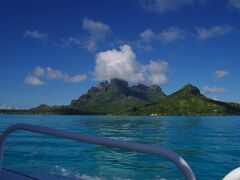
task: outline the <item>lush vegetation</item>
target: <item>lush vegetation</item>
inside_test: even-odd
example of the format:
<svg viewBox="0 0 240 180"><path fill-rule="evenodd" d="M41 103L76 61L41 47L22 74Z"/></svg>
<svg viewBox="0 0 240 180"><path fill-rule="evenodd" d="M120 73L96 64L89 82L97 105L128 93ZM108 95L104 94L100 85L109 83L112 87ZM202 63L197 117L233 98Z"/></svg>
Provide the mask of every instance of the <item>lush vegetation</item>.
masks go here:
<svg viewBox="0 0 240 180"><path fill-rule="evenodd" d="M0 110L0 113L5 114L60 114L64 115L85 114L101 114L124 115L184 115L188 116L205 115L240 115L240 104L236 103L227 103L210 99L201 94L198 88L189 84L171 95L167 96L163 93L160 87L156 86L152 86L138 85L129 87L127 82L113 78L110 83L106 81L101 83L96 87L92 87L87 93L83 95L78 99L72 101L70 105L66 106L56 106L40 105L39 107L27 110Z"/></svg>
<svg viewBox="0 0 240 180"><path fill-rule="evenodd" d="M72 101L70 107L83 111L96 113L101 114L117 114L117 112L121 112L125 110L134 108L135 107L140 107L147 103L156 102L166 96L159 87L155 86L151 86L149 87L144 85L140 85L129 87L127 82L121 80L113 79L110 83L106 82L100 83L98 87L94 87L90 89L87 93L82 96L77 100Z"/></svg>
<svg viewBox="0 0 240 180"><path fill-rule="evenodd" d="M26 110L8 109L0 109L0 114L21 114L32 115L30 114L37 115L43 115L41 114L48 115L57 115L55 114L64 115L73 115L88 114L92 114L94 113L83 112L79 110L71 108L67 106L56 106L40 105L39 107Z"/></svg>
<svg viewBox="0 0 240 180"><path fill-rule="evenodd" d="M160 102L151 104L147 104L141 107L137 110L137 114L147 114L170 115L185 115L189 116L196 115L227 115L240 114L240 108L236 106L229 103L226 103L210 99L202 95L199 90L195 87L191 85L188 85L183 88L175 93L161 100Z"/></svg>

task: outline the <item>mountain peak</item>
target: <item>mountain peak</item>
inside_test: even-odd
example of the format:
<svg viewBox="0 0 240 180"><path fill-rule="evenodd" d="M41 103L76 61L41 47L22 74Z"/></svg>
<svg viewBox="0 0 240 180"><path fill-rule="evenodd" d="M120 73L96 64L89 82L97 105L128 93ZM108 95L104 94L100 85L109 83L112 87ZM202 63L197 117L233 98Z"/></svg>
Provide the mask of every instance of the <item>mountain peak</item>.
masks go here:
<svg viewBox="0 0 240 180"><path fill-rule="evenodd" d="M114 78L116 79L111 79L110 82L109 89L113 91L114 92L122 93L126 93L128 90L128 82L120 79L118 79Z"/></svg>
<svg viewBox="0 0 240 180"><path fill-rule="evenodd" d="M197 87L192 85L193 84L189 84L185 85L182 89L184 89L187 93L197 95L201 94L200 93L199 87L198 89Z"/></svg>
<svg viewBox="0 0 240 180"><path fill-rule="evenodd" d="M110 85L113 86L121 86L128 87L128 82L127 81L115 78L110 80Z"/></svg>
<svg viewBox="0 0 240 180"><path fill-rule="evenodd" d="M157 91L162 91L162 90L159 86L155 85L151 85L149 88L152 90Z"/></svg>
<svg viewBox="0 0 240 180"><path fill-rule="evenodd" d="M104 81L99 83L96 87L92 87L88 92L90 93L101 92L106 92L110 90L110 91L117 92L123 91L128 88L128 82L120 79L118 79L114 78L116 79L111 79L109 83L109 81Z"/></svg>
<svg viewBox="0 0 240 180"><path fill-rule="evenodd" d="M190 83L187 84L183 87L197 87L195 86Z"/></svg>
<svg viewBox="0 0 240 180"><path fill-rule="evenodd" d="M172 94L175 95L187 96L192 95L201 95L199 88L196 88L198 87L191 85L193 84L188 84L186 85L182 88L176 92Z"/></svg>

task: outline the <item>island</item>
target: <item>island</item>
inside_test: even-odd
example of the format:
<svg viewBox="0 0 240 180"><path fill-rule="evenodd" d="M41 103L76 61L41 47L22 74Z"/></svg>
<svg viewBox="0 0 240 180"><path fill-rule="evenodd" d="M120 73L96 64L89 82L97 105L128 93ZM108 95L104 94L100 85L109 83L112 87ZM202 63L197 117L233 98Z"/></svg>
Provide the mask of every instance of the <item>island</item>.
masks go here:
<svg viewBox="0 0 240 180"><path fill-rule="evenodd" d="M112 79L112 80L99 83L96 87L91 88L77 99L72 101L69 105L57 106L49 106L44 104L34 108L24 110L8 109L1 109L0 114L36 114L40 115L43 114L50 115L54 114L65 115L140 115L163 116L197 116L220 115L240 115L240 104L238 103L223 102L209 98L203 95L198 88L190 84L188 84L179 90L169 95L166 95L159 86L154 85L148 86L141 84L130 86L127 81L116 79Z"/></svg>

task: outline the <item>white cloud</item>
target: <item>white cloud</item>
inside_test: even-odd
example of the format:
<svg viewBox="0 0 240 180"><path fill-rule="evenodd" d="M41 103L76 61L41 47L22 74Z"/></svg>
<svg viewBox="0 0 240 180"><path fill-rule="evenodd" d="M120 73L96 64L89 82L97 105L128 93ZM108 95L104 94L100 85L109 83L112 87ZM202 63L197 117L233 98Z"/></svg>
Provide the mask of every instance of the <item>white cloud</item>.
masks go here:
<svg viewBox="0 0 240 180"><path fill-rule="evenodd" d="M24 83L34 86L43 86L47 84L45 82L41 80L37 77L30 75L29 75L24 79Z"/></svg>
<svg viewBox="0 0 240 180"><path fill-rule="evenodd" d="M40 77L44 75L45 73L45 69L40 67L41 66L38 66L34 68L33 73L36 77Z"/></svg>
<svg viewBox="0 0 240 180"><path fill-rule="evenodd" d="M41 41L42 43L51 45L57 47L67 48L71 46L71 45L75 45L80 46L86 49L91 52L95 52L99 45L99 44L104 43L108 35L111 31L111 29L108 25L103 23L103 22L93 20L88 18L84 18L82 21L82 28L86 31L88 35L80 37L73 37L75 36L65 37L62 38L58 41L53 39L46 33L41 32L37 30L32 30L34 31L28 30L24 32L23 37L28 38L32 38Z"/></svg>
<svg viewBox="0 0 240 180"><path fill-rule="evenodd" d="M62 71L52 69L51 67L47 67L46 70L46 74L49 79L53 79L58 80L65 79L68 75L67 74L60 72Z"/></svg>
<svg viewBox="0 0 240 180"><path fill-rule="evenodd" d="M129 45L120 46L120 51L114 49L103 52L98 53L96 56L96 64L94 72L94 78L100 81L105 80L109 80L113 78L117 78L122 79L128 81L132 83L140 83L163 84L167 84L167 79L166 75L168 68L168 63L164 61L150 61L150 65L143 65L138 62L135 54L132 49Z"/></svg>
<svg viewBox="0 0 240 180"><path fill-rule="evenodd" d="M231 8L232 7L236 9L240 10L240 0L229 0L229 4Z"/></svg>
<svg viewBox="0 0 240 180"><path fill-rule="evenodd" d="M44 77L52 80L61 80L68 83L78 83L88 78L86 74L79 74L72 76L59 70L55 70L50 67L44 68L38 66L33 69L33 73L30 74L24 79L24 83L35 86L42 86L47 84L39 78L41 77L44 78Z"/></svg>
<svg viewBox="0 0 240 180"><path fill-rule="evenodd" d="M149 68L150 72L154 74L164 74L168 72L169 68L168 63L165 61L150 61Z"/></svg>
<svg viewBox="0 0 240 180"><path fill-rule="evenodd" d="M154 33L152 29L149 28L144 31L145 32L140 33L140 35L141 39L145 42L152 42L150 41L154 40L158 38L156 34Z"/></svg>
<svg viewBox="0 0 240 180"><path fill-rule="evenodd" d="M46 74L47 78L55 80L62 80L69 83L78 83L86 79L87 78L86 74L78 74L74 76L70 76L69 74L61 72L60 70L55 70L50 67L47 67L46 70Z"/></svg>
<svg viewBox="0 0 240 180"><path fill-rule="evenodd" d="M165 74L153 74L149 77L151 84L157 85L161 85L169 83L168 82L168 80Z"/></svg>
<svg viewBox="0 0 240 180"><path fill-rule="evenodd" d="M225 70L219 70L214 73L215 78L219 79L224 78L230 75L230 72L229 72Z"/></svg>
<svg viewBox="0 0 240 180"><path fill-rule="evenodd" d="M161 32L160 35L159 34L161 40L165 42L172 42L172 41L185 39L186 34L185 30L180 29L176 27L172 27L168 29Z"/></svg>
<svg viewBox="0 0 240 180"><path fill-rule="evenodd" d="M171 27L167 29L160 32L161 33L156 33L151 29L149 28L144 31L145 32L140 33L141 41L144 43L151 43L153 41L161 41L167 43L169 43L178 40L182 40L186 38L187 34L188 33L184 30L177 27Z"/></svg>
<svg viewBox="0 0 240 180"><path fill-rule="evenodd" d="M139 0L140 2L140 3L144 9L150 12L161 14L164 14L170 12L177 11L185 7L193 5L198 3L199 4L203 6L204 6L210 1L208 0ZM239 1L237 0L236 0L234 1Z"/></svg>
<svg viewBox="0 0 240 180"><path fill-rule="evenodd" d="M73 76L69 76L71 75L62 72L58 70L55 70L50 67L47 67L46 70L46 74L49 79L62 80L66 82L73 83L78 83L86 79L86 74L82 74L81 76L80 74Z"/></svg>
<svg viewBox="0 0 240 180"><path fill-rule="evenodd" d="M203 88L202 91L202 92L206 94L217 93L222 93L226 91L224 88L218 87L209 87L207 86Z"/></svg>
<svg viewBox="0 0 240 180"><path fill-rule="evenodd" d="M49 37L48 34L40 32L36 30L30 31L31 30L27 30L24 34L23 36L27 38L31 38L40 40L41 42L45 43L47 42Z"/></svg>
<svg viewBox="0 0 240 180"><path fill-rule="evenodd" d="M110 50L103 52L98 53L96 56L96 65L94 73L95 79L100 80L109 80L113 78L117 78L125 80L132 82L144 82L145 80L143 73L143 69L138 63L136 59L136 56L133 51L131 47L127 45L122 45L124 46L120 46L120 51L115 50L117 49Z"/></svg>
<svg viewBox="0 0 240 180"><path fill-rule="evenodd" d="M85 29L89 34L89 35L84 45L84 46L87 50L92 52L95 51L99 43L104 41L111 30L111 28L107 25L99 21L95 21L88 18L84 18L83 21L83 29Z"/></svg>
<svg viewBox="0 0 240 180"><path fill-rule="evenodd" d="M61 41L60 45L57 46L64 47L70 47L72 45L82 45L83 42L80 38L76 37L71 37L67 38L62 38Z"/></svg>
<svg viewBox="0 0 240 180"><path fill-rule="evenodd" d="M9 106L2 104L4 105L0 105L0 109L3 109L8 110L13 109L13 108Z"/></svg>
<svg viewBox="0 0 240 180"><path fill-rule="evenodd" d="M142 0L141 2L140 0L142 7L148 11L156 13L163 14L172 11L176 11L180 9L185 6L191 5L194 1L195 0Z"/></svg>
<svg viewBox="0 0 240 180"><path fill-rule="evenodd" d="M167 71L168 73L169 67L169 66L167 62L165 61L150 61L150 64L148 65L150 74L149 79L151 84L157 84L155 85L162 84L166 84L168 83L168 79L166 75Z"/></svg>
<svg viewBox="0 0 240 180"><path fill-rule="evenodd" d="M77 38L71 37L69 38L68 39L69 43L80 44L81 44L81 41Z"/></svg>
<svg viewBox="0 0 240 180"><path fill-rule="evenodd" d="M99 21L95 21L88 18L84 18L83 21L83 29L84 29L88 30L91 34L102 33L108 33L110 31L110 27L107 25Z"/></svg>
<svg viewBox="0 0 240 180"><path fill-rule="evenodd" d="M23 37L28 38L32 38L40 41L45 44L51 45L57 47L61 47L63 48L70 47L70 45L80 45L82 46L84 42L83 41L81 38L77 37L71 37L61 38L60 41L57 41L50 38L48 34L40 32L36 30L32 31L28 30L23 34Z"/></svg>
<svg viewBox="0 0 240 180"><path fill-rule="evenodd" d="M197 38L200 40L205 40L211 38L222 36L223 36L231 32L233 28L233 27L228 25L224 25L222 26L215 26L211 28L207 29L208 28L201 28L197 27L196 29L197 33Z"/></svg>
<svg viewBox="0 0 240 180"><path fill-rule="evenodd" d="M71 77L69 77L67 78L67 82L72 83L78 83L86 79L87 79L87 75L85 74L80 74L82 75L79 74Z"/></svg>

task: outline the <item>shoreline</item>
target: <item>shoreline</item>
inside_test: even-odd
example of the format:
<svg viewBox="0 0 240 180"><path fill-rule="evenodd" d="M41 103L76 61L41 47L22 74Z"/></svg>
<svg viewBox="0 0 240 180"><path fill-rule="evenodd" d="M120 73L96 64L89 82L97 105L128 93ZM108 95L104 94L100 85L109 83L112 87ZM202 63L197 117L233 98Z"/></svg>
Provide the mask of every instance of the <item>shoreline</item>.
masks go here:
<svg viewBox="0 0 240 180"><path fill-rule="evenodd" d="M153 117L151 118L158 117L232 117L236 116L236 117L240 116L240 114L224 114L216 115L218 114L208 115L203 115L205 114L199 115L158 115L154 116L148 115L130 115L118 114L114 115L96 114L24 114L4 113L0 113L0 116L9 116L13 115L18 116L105 116L114 117L127 116L125 117L130 116L135 117L133 116L140 117Z"/></svg>

